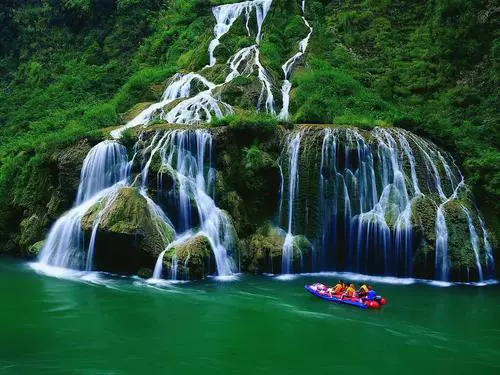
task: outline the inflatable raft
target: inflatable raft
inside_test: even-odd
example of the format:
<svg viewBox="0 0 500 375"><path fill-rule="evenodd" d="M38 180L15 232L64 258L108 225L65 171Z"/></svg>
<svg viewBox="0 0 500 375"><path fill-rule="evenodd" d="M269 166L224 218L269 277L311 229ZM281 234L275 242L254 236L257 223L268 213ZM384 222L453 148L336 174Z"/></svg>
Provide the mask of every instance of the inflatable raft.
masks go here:
<svg viewBox="0 0 500 375"><path fill-rule="evenodd" d="M360 303L358 298L354 299L348 298L341 299L340 296L335 296L330 297L329 294L323 291L325 293L322 293L312 286L310 285L305 285L305 289L310 293L317 297L327 301L336 303L349 305L357 307L362 309L366 309L369 307L361 302Z"/></svg>

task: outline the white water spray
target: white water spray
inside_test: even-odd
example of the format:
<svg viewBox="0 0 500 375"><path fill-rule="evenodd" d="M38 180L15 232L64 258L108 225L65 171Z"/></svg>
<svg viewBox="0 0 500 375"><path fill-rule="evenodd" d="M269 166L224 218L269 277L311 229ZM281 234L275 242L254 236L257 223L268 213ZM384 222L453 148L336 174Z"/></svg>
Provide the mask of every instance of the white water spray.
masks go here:
<svg viewBox="0 0 500 375"><path fill-rule="evenodd" d="M470 237L471 246L474 252L475 260L480 282L483 281L483 270L481 265L479 252L480 250L479 238L476 231L471 215L469 211L466 207L462 206L464 212L466 216Z"/></svg>
<svg viewBox="0 0 500 375"><path fill-rule="evenodd" d="M128 164L126 148L116 142L104 141L93 147L85 159L82 169L77 197L74 207L58 219L51 229L48 235L39 257L40 263L57 267L81 270L85 268L87 261L91 264L91 254L86 253L83 233L80 222L82 218L89 209L103 198L115 192L119 186L125 184L127 178Z"/></svg>
<svg viewBox="0 0 500 375"><path fill-rule="evenodd" d="M289 178L288 187L288 229L283 247L282 262L282 274L288 274L292 272L293 250L293 218L295 199L297 193L299 176L298 171L299 154L302 132L298 132L294 135L290 135L290 140L287 144L286 150L288 163L288 174Z"/></svg>
<svg viewBox="0 0 500 375"><path fill-rule="evenodd" d="M300 41L299 46L299 51L293 56L283 64L282 69L284 75L284 79L281 90L282 94L282 109L279 114L279 118L284 120L288 119L289 115L289 96L292 85L289 79L292 71L295 65L301 58L305 54L313 29L308 22L305 17L305 0L302 3L301 7L303 15L302 19L304 23L309 30L308 34L304 39Z"/></svg>
<svg viewBox="0 0 500 375"><path fill-rule="evenodd" d="M162 167L171 171L178 182L178 193L177 204L179 216L177 227L187 231L180 235L174 243L178 244L198 235L204 235L210 243L214 255L219 276L228 276L233 274L233 263L227 252L233 248L233 234L234 230L226 213L216 206L214 201L210 194L212 181L210 177L210 170L209 165L212 152L212 136L204 130L173 130L166 132L155 145L152 152L160 152ZM192 231L191 222L192 204L198 213L199 225L199 231ZM150 163L146 163L141 176L147 176L147 169ZM152 158L150 154L148 161Z"/></svg>
<svg viewBox="0 0 500 375"><path fill-rule="evenodd" d="M216 24L214 28L214 39L209 44L209 67L215 66L216 62L214 52L216 48L220 43L220 38L228 32L235 21L244 14L246 21L246 30L249 36L251 33L249 27L249 23L251 12L255 10L257 22L257 30L255 40L257 44L260 42L262 25L267 14L272 4L272 0L254 0L237 3L221 5L212 8L213 14L216 20Z"/></svg>

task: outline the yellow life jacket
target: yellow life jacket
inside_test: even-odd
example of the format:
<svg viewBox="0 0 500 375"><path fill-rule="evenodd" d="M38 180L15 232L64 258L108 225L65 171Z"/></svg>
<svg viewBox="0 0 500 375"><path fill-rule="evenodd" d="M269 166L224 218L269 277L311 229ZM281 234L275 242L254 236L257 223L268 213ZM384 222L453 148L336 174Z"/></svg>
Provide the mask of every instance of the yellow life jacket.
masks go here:
<svg viewBox="0 0 500 375"><path fill-rule="evenodd" d="M346 295L350 297L354 295L355 289L351 287L349 287L346 291Z"/></svg>
<svg viewBox="0 0 500 375"><path fill-rule="evenodd" d="M366 293L368 293L368 287L366 285L362 285L360 289L362 291Z"/></svg>

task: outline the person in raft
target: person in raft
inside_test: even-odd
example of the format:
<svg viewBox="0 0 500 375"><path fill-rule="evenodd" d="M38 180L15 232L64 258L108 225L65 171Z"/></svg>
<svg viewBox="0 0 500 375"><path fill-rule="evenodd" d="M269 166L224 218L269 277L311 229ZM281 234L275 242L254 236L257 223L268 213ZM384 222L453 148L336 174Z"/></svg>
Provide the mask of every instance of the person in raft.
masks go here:
<svg viewBox="0 0 500 375"><path fill-rule="evenodd" d="M376 292L371 285L368 285L368 292L365 298L363 299L370 300L375 300L377 296L377 294Z"/></svg>
<svg viewBox="0 0 500 375"><path fill-rule="evenodd" d="M327 286L321 283L316 283L312 285L312 289L320 293L321 294L325 294L327 290Z"/></svg>
<svg viewBox="0 0 500 375"><path fill-rule="evenodd" d="M340 295L343 291L345 287L345 285L343 281L341 280L339 280L337 284L334 287L328 288L327 292L328 291L330 298L334 296L335 295Z"/></svg>
<svg viewBox="0 0 500 375"><path fill-rule="evenodd" d="M349 286L343 294L342 293L341 299L343 299L346 297L351 298L355 297L356 289L354 284L350 284Z"/></svg>
<svg viewBox="0 0 500 375"><path fill-rule="evenodd" d="M362 302L369 301L373 301L377 299L377 294L376 292L371 285L369 285L367 286L368 292L364 295L357 295L360 297L360 301Z"/></svg>
<svg viewBox="0 0 500 375"><path fill-rule="evenodd" d="M366 296L368 294L369 290L369 286L367 286L364 282L359 289L358 288L357 293L358 297L362 298Z"/></svg>

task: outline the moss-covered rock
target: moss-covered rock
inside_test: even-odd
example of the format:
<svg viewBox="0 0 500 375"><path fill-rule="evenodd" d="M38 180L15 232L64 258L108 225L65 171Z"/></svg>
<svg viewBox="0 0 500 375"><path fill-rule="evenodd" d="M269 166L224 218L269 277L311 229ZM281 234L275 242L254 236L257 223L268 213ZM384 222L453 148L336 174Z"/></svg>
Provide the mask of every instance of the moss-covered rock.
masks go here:
<svg viewBox="0 0 500 375"><path fill-rule="evenodd" d="M75 198L80 180L80 172L85 158L89 152L93 145L89 139L81 139L73 145L56 152L52 156L52 162L56 165L57 186L53 191L52 195L49 201L46 205L47 210L47 214L50 219L55 219L64 211L70 208Z"/></svg>
<svg viewBox="0 0 500 375"><path fill-rule="evenodd" d="M173 270L172 269L175 258L177 262L177 277L182 279L197 280L202 279L210 273L210 258L212 251L209 240L203 235L197 235L170 248L165 255L164 260L164 266L166 269Z"/></svg>
<svg viewBox="0 0 500 375"><path fill-rule="evenodd" d="M412 213L411 220L415 235L413 241L415 252L413 258L413 267L414 275L421 278L432 279L434 276L435 252L435 246L436 236L435 232L437 204L436 202L437 196L425 195L427 196L421 196L414 201L412 205Z"/></svg>
<svg viewBox="0 0 500 375"><path fill-rule="evenodd" d="M448 232L448 257L450 265L449 272L449 279L456 281L471 280L475 281L478 280L478 273L474 251L472 247L471 242L466 215L460 202L453 199L444 205L444 211Z"/></svg>
<svg viewBox="0 0 500 375"><path fill-rule="evenodd" d="M260 82L255 75L249 77L241 76L237 77L230 82L222 86L217 90L217 94L220 95L222 101L242 109L250 110L254 110L257 106L262 87Z"/></svg>
<svg viewBox="0 0 500 375"><path fill-rule="evenodd" d="M121 116L122 118L123 123L126 123L130 121L136 117L144 110L148 108L152 103L153 102L141 102L136 104L130 109Z"/></svg>
<svg viewBox="0 0 500 375"><path fill-rule="evenodd" d="M293 261L295 262L300 261L304 262L312 255L313 247L312 243L310 242L308 238L303 235L296 235L293 239Z"/></svg>
<svg viewBox="0 0 500 375"><path fill-rule="evenodd" d="M42 240L35 243L30 246L26 254L27 257L33 259L37 257L43 248L45 241Z"/></svg>
<svg viewBox="0 0 500 375"><path fill-rule="evenodd" d="M27 255L31 257L32 255L31 249L33 244L37 243L43 239L44 231L48 223L46 215L39 215L35 213L28 218L21 221L20 226L20 230L19 245L22 251Z"/></svg>
<svg viewBox="0 0 500 375"><path fill-rule="evenodd" d="M267 272L276 273L281 273L283 248L285 240L286 234L282 229L273 226L268 222L261 227L253 234L241 242L242 254L242 258L244 269L253 273L263 273ZM297 235L293 237L293 258L292 260L294 272L310 271L311 259L313 247L310 241L304 235Z"/></svg>
<svg viewBox="0 0 500 375"><path fill-rule="evenodd" d="M284 241L285 241L285 234L281 229L273 227L269 224L266 224L261 227L252 235L243 241L242 242L242 260L245 269L253 273L262 273L266 272L277 273L281 272L281 259Z"/></svg>
<svg viewBox="0 0 500 375"><path fill-rule="evenodd" d="M97 238L95 248L95 262L96 269L122 273L136 273L139 268L153 266L158 256L172 240L174 234L173 230L156 215L149 207L146 199L134 188L124 187L113 195L105 198L90 208L81 221L82 228L87 234L88 239L95 222L99 222L97 229Z"/></svg>

